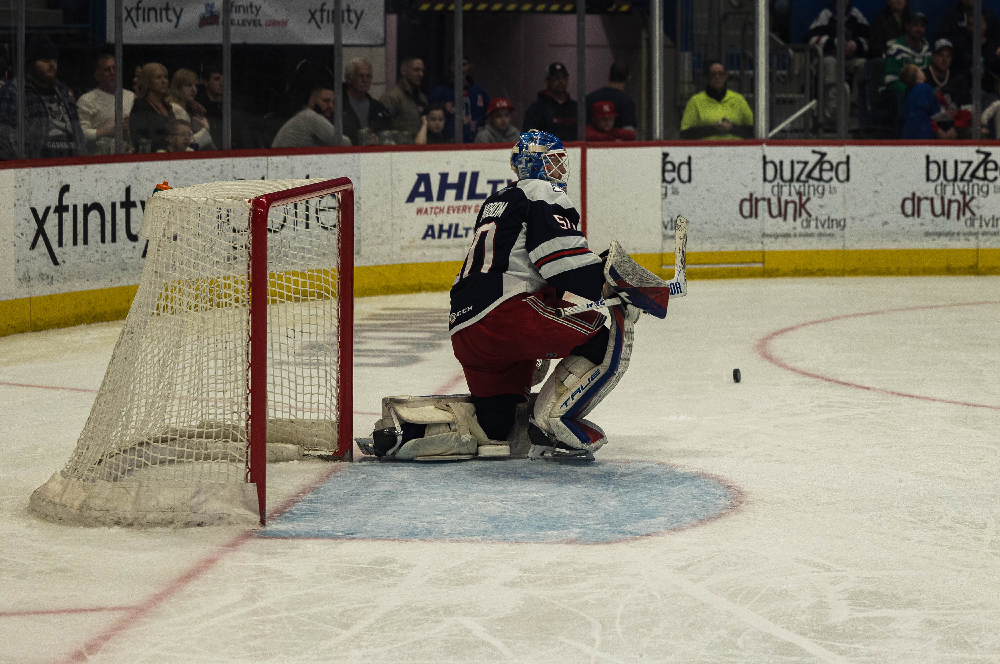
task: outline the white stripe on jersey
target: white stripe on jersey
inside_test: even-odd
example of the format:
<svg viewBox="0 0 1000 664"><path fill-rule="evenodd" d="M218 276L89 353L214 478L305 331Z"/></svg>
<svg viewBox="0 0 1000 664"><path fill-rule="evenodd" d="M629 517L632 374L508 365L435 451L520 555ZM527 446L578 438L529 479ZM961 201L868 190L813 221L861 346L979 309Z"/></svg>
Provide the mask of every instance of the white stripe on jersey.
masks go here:
<svg viewBox="0 0 1000 664"><path fill-rule="evenodd" d="M530 259L535 262L551 254L561 250L576 248L587 247L586 239L581 236L560 236L547 241L541 244L528 254Z"/></svg>
<svg viewBox="0 0 1000 664"><path fill-rule="evenodd" d="M592 264L602 264L601 259L595 254L591 252L582 254L572 255L556 259L543 265L540 271L541 275L547 280L558 274L577 268Z"/></svg>
<svg viewBox="0 0 1000 664"><path fill-rule="evenodd" d="M544 280L526 251L526 228L523 224L508 259L508 267L505 274L505 280L509 276L531 283L534 287L530 292L544 286ZM509 297L505 286L505 296Z"/></svg>
<svg viewBox="0 0 1000 664"><path fill-rule="evenodd" d="M516 187L521 190L529 200L536 201L543 201L552 205L557 205L566 209L570 209L575 207L566 193L554 187L552 183L546 181L534 179L523 179L516 182Z"/></svg>

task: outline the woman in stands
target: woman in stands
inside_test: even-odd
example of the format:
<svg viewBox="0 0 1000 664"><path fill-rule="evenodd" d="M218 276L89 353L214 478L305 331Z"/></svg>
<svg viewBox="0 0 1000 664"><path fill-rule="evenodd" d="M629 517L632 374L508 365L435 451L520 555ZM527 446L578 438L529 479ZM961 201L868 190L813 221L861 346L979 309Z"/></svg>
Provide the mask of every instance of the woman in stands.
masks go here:
<svg viewBox="0 0 1000 664"><path fill-rule="evenodd" d="M209 125L204 106L195 100L198 92L199 77L194 71L187 69L178 69L171 79L169 95L174 116L180 121L189 123L193 133L192 144L199 150L214 150L216 147L209 132Z"/></svg>
<svg viewBox="0 0 1000 664"><path fill-rule="evenodd" d="M153 62L143 66L139 74L139 79L135 91L136 97L129 120L129 128L135 152L154 152L167 149L168 125L175 116L168 98L169 90L168 70L163 65Z"/></svg>

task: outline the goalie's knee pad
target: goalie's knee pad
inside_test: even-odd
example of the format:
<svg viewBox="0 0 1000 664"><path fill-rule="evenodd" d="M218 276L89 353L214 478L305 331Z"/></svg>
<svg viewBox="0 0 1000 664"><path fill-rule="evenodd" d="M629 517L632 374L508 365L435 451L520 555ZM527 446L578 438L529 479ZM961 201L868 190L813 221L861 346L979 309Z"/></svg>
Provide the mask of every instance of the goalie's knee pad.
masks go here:
<svg viewBox="0 0 1000 664"><path fill-rule="evenodd" d="M611 392L627 369L632 347L632 330L640 311L634 307L611 307L611 327L603 362L599 365L584 357L572 355L562 360L540 390L534 409L534 421L544 432L568 446L593 452L605 443L605 434L600 427L584 418Z"/></svg>

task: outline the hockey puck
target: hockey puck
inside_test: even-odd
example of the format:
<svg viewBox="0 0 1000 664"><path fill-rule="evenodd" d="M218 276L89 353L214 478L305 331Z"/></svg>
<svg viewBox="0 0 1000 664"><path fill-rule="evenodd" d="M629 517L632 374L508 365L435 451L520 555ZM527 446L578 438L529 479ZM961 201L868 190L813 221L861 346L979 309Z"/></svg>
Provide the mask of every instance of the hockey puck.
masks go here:
<svg viewBox="0 0 1000 664"><path fill-rule="evenodd" d="M734 383L740 383L741 379L741 373L739 369L735 368L732 373L732 375Z"/></svg>

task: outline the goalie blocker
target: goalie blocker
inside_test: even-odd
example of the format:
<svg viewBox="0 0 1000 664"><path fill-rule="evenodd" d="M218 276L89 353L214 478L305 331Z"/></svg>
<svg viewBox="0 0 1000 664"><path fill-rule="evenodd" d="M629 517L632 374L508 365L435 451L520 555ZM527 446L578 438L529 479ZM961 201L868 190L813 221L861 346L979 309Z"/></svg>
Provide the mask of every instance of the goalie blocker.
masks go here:
<svg viewBox="0 0 1000 664"><path fill-rule="evenodd" d="M357 439L359 447L366 455L403 460L464 460L480 457L520 457L593 460L593 453L606 442L603 429L585 418L616 386L627 369L631 354L634 324L642 311L660 318L665 317L671 289L678 290L677 281L667 282L635 263L615 240L611 245L604 267L607 296L616 295L620 303L609 307L610 326L601 364L579 355L571 355L560 361L537 395L518 407L515 425L505 441L490 440L477 422L471 395L398 396L383 398L381 419L377 422L371 439ZM535 385L542 378L536 374ZM679 253L678 264L683 260Z"/></svg>

